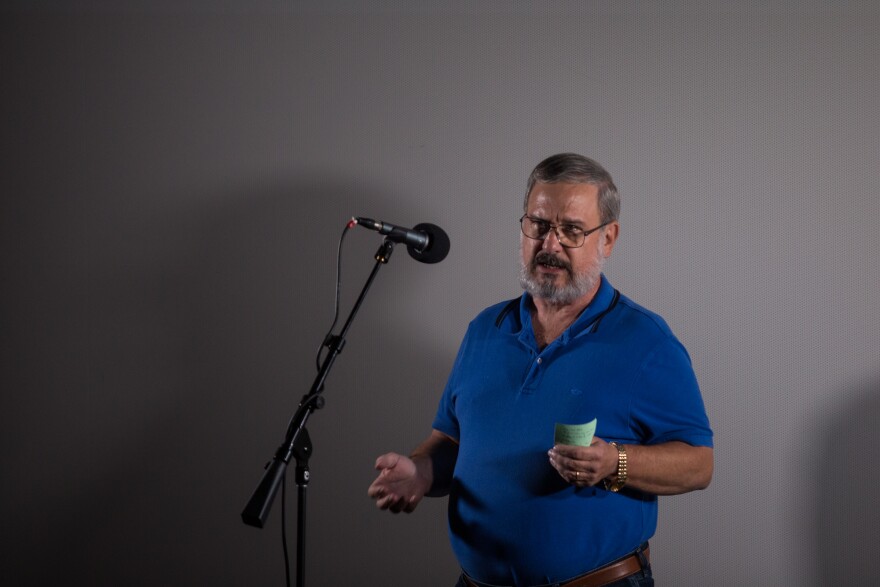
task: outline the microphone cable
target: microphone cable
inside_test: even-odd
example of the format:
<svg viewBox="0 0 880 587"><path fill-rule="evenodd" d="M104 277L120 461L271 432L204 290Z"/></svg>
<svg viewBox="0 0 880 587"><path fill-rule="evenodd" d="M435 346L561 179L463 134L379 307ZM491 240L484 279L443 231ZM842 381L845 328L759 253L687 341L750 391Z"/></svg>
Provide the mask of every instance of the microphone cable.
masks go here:
<svg viewBox="0 0 880 587"><path fill-rule="evenodd" d="M356 220L352 217L346 224L340 237L337 252L335 297L334 304L334 316L329 329L317 351L316 360L316 369L320 373L322 354L323 350L332 339L332 333L338 320L341 285L341 261L343 241L349 230L357 224ZM284 475L281 479L281 529L282 547L284 559L286 586L291 587L290 564L286 528L286 480Z"/></svg>
<svg viewBox="0 0 880 587"><path fill-rule="evenodd" d="M339 315L339 311L341 284L341 268L342 248L345 237L350 229L357 225L357 220L353 218L346 223L339 240L337 253L336 270L336 281L333 319L329 329L318 349L316 357L316 370L320 373L322 355L323 351L331 340L333 335L333 330L337 323Z"/></svg>

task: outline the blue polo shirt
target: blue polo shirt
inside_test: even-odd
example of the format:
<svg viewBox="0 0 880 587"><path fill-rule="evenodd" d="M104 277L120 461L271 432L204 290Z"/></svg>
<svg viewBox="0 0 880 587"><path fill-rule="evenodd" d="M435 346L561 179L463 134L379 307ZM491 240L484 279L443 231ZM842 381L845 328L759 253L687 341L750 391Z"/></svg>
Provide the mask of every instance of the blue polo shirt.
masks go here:
<svg viewBox="0 0 880 587"><path fill-rule="evenodd" d="M582 423L598 418L596 435L607 441L649 445L675 440L698 446L712 446L712 433L688 354L663 319L615 292L604 276L594 300L562 335L540 351L534 337L530 314L531 298L525 293L514 307L502 302L483 311L468 326L432 426L460 442L448 504L449 529L453 550L465 572L479 581L501 585L536 585L565 580L603 565L630 552L653 535L657 521L657 497L628 489L615 494L600 487L577 488L565 482L549 463L547 452L554 444L554 423Z"/></svg>

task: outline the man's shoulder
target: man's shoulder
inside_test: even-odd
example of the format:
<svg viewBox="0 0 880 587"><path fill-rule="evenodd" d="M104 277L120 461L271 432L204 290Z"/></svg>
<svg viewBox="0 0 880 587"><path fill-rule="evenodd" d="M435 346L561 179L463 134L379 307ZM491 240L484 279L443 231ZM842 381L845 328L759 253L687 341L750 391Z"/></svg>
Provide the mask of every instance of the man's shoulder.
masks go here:
<svg viewBox="0 0 880 587"><path fill-rule="evenodd" d="M637 336L660 339L665 338L675 339L673 332L663 317L639 304L622 294L619 301L620 310L616 327Z"/></svg>

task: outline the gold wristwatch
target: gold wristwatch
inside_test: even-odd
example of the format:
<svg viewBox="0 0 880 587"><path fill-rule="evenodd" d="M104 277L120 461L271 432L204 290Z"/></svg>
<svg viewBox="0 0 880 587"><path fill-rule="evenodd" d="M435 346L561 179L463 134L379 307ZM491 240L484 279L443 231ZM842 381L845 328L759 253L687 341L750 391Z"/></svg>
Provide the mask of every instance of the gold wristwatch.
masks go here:
<svg viewBox="0 0 880 587"><path fill-rule="evenodd" d="M617 492L626 485L627 477L627 455L625 446L616 442L609 443L614 446L618 452L618 462L617 471L613 481L608 478L603 480L605 489L612 492Z"/></svg>

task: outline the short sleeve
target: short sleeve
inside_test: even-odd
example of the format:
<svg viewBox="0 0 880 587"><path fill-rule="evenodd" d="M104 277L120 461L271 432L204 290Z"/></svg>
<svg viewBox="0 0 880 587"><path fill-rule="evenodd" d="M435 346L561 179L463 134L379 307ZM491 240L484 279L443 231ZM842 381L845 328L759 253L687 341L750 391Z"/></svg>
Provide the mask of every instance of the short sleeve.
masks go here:
<svg viewBox="0 0 880 587"><path fill-rule="evenodd" d="M632 406L632 417L644 436L644 444L656 444L672 441L681 441L694 446L713 446L713 435L706 412L699 386L686 350L674 336L669 336L658 342L640 366L635 382L635 396Z"/></svg>

